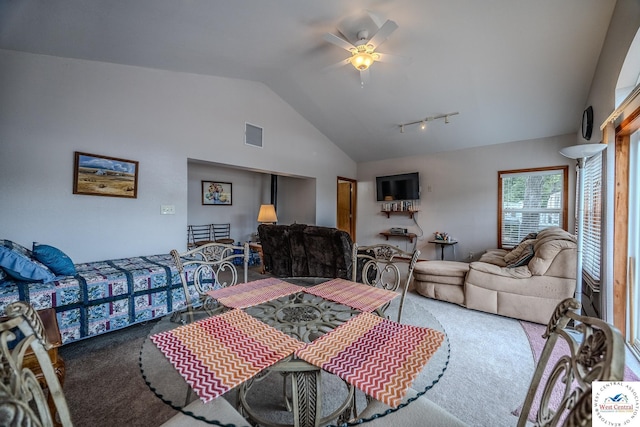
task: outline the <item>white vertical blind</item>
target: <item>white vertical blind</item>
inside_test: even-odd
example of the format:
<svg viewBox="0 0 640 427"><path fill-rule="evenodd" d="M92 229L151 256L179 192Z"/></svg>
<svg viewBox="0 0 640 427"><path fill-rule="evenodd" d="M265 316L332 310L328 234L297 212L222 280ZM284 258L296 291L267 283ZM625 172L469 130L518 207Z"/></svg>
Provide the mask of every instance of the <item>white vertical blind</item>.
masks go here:
<svg viewBox="0 0 640 427"><path fill-rule="evenodd" d="M599 290L601 276L600 272L601 266L601 259L602 245L601 241L602 229L602 163L603 159L602 152L590 158L586 161L585 165L578 173L584 173L584 192L583 197L584 207L583 228L584 232L583 237L583 273L584 282L590 286L595 290Z"/></svg>

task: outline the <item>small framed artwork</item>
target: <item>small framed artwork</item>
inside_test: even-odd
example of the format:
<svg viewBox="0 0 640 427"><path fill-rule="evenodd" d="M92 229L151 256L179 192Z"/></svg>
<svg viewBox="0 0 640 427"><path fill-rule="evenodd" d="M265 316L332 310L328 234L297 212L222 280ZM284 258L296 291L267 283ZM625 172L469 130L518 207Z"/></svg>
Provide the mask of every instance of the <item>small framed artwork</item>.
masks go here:
<svg viewBox="0 0 640 427"><path fill-rule="evenodd" d="M202 205L232 205L232 184L225 182L206 181L202 181Z"/></svg>
<svg viewBox="0 0 640 427"><path fill-rule="evenodd" d="M73 194L105 196L114 197L137 198L138 176L138 161L129 160L105 156L79 152L75 152L74 173Z"/></svg>

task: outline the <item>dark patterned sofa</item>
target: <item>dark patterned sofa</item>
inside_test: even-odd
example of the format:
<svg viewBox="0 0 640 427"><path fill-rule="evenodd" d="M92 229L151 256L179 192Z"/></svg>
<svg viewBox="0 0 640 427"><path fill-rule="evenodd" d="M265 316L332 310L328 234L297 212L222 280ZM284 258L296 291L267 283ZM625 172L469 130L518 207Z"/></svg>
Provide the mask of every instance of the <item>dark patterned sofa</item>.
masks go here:
<svg viewBox="0 0 640 427"><path fill-rule="evenodd" d="M185 307L185 299L181 279L170 254L162 254L77 264L73 264L76 273L72 275L57 275L45 284L42 280L37 281L17 280L0 270L0 314L4 313L5 308L9 303L19 300L28 302L38 310L55 307L63 344L86 338L159 317ZM17 244L4 240L0 240L1 244L15 252L19 252L26 257L33 257L33 252Z"/></svg>
<svg viewBox="0 0 640 427"><path fill-rule="evenodd" d="M301 224L283 225L273 225L261 224L258 228L258 233L263 253L265 269L277 277L330 277L351 279L352 253L353 243L349 234L335 228Z"/></svg>

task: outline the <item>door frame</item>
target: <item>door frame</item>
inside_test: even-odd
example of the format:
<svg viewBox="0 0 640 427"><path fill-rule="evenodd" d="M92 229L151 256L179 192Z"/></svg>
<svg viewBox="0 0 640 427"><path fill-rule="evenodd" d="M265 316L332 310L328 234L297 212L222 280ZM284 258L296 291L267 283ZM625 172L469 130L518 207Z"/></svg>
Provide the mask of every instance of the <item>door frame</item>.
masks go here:
<svg viewBox="0 0 640 427"><path fill-rule="evenodd" d="M356 232L357 194L357 180L352 179L338 176L336 183L336 226L340 208L339 204L340 200L339 194L340 190L340 183L345 181L350 183L350 209L349 209L351 218L349 234L354 242L356 241Z"/></svg>

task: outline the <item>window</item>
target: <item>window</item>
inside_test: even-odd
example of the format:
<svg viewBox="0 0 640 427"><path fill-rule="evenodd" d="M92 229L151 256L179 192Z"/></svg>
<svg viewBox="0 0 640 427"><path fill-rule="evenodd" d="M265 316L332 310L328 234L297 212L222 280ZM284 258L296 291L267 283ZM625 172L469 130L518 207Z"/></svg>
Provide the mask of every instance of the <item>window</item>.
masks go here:
<svg viewBox="0 0 640 427"><path fill-rule="evenodd" d="M580 169L584 175L584 190L583 197L584 207L583 228L583 249L582 262L584 283L588 285L595 291L599 291L600 280L601 256L602 212L602 152L587 160L583 169Z"/></svg>
<svg viewBox="0 0 640 427"><path fill-rule="evenodd" d="M517 245L528 233L537 231L552 226L566 228L567 218L567 210L568 166L559 166L555 167L502 171L498 173L499 181L498 185L500 202L498 216L498 242L500 248L511 248Z"/></svg>

